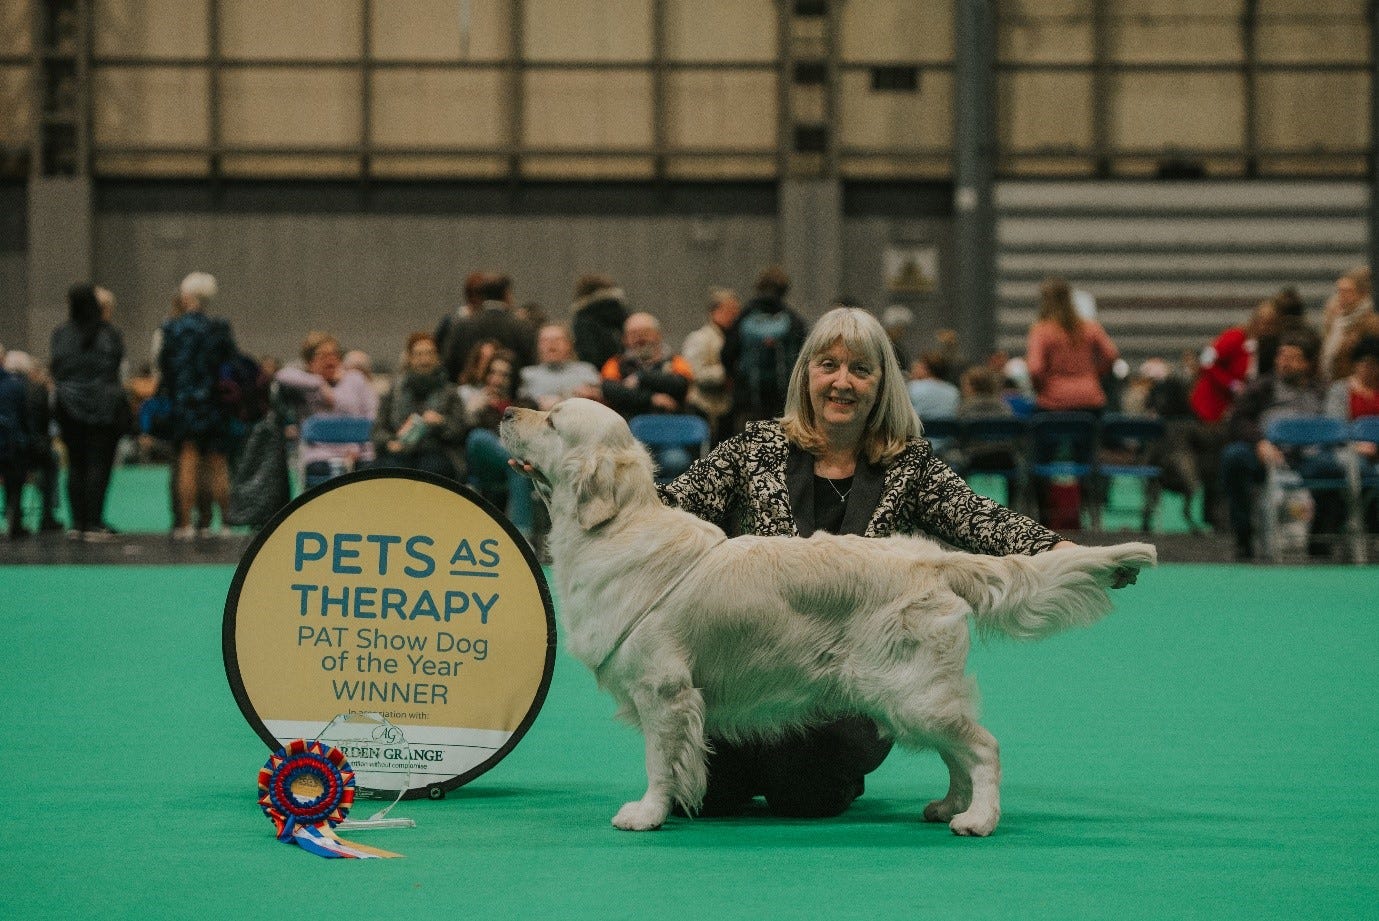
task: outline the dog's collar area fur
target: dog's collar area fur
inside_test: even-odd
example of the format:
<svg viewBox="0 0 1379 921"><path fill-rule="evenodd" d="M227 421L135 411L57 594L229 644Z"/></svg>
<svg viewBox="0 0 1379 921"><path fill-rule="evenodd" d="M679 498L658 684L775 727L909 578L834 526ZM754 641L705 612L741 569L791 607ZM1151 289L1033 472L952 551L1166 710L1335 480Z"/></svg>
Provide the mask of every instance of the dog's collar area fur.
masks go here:
<svg viewBox="0 0 1379 921"><path fill-rule="evenodd" d="M594 670L596 677L601 675L604 669L633 633L662 602L690 575L697 569L713 550L727 541L727 537L723 536L706 549L694 562L683 570L654 600L629 621L600 662Z"/></svg>

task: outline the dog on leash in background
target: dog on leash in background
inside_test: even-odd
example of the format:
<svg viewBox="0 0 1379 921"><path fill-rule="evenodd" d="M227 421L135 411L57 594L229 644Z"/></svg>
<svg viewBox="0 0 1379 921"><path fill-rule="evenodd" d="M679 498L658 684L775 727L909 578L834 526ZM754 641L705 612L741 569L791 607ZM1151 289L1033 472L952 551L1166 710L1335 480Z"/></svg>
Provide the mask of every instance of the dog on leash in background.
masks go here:
<svg viewBox="0 0 1379 921"><path fill-rule="evenodd" d="M706 791L706 735L730 739L769 738L846 714L867 714L904 747L936 749L949 770L949 790L922 810L926 821L945 822L958 835L988 836L998 824L1000 767L997 742L976 720L974 684L965 673L971 616L979 632L1031 639L1096 621L1112 607L1106 590L1126 573L1155 564L1157 552L1149 544L1067 548L1031 556L994 557L945 550L934 542L915 537L866 538L818 533L809 538L726 537L719 527L659 502L650 457L615 411L589 400L571 399L548 411L509 409L500 428L503 443L528 469L551 510L550 547L566 647L589 668L645 738L648 785L642 798L626 803L612 819L620 830L652 830L663 824L675 802L692 815Z"/></svg>

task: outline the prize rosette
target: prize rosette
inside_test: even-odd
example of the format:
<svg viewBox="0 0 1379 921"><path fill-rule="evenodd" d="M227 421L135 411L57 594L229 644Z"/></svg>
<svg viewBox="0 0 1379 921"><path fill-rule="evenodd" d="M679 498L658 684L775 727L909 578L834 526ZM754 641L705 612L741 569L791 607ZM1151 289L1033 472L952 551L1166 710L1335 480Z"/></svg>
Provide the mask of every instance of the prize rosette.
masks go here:
<svg viewBox="0 0 1379 921"><path fill-rule="evenodd" d="M270 756L258 775L259 805L273 823L280 841L295 844L322 857L337 858L368 858L401 856L337 838L332 829L345 819L354 801L355 776L343 752L316 741L298 739L290 742Z"/></svg>

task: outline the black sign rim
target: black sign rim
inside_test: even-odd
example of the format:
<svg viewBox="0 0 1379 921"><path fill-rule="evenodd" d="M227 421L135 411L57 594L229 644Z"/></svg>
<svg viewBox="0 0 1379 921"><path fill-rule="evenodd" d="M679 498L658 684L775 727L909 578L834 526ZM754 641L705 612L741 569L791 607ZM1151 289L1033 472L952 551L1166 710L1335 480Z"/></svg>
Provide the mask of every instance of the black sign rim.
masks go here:
<svg viewBox="0 0 1379 921"><path fill-rule="evenodd" d="M235 635L238 604L243 586L259 551L282 523L304 505L329 492L356 483L377 479L399 479L416 481L448 490L475 504L501 526L521 552L538 586L546 620L547 642L542 678L528 710L506 743L478 765L454 777L404 791L401 799L439 798L487 772L503 760L526 734L542 708L553 678L557 640L553 601L548 582L531 546L510 521L495 506L476 491L456 481L423 471L400 468L374 468L339 475L299 495L280 510L254 536L236 569L226 602L222 625L222 652L226 676L238 707L250 726L272 752L283 745L267 728L257 713L247 691L239 668Z"/></svg>

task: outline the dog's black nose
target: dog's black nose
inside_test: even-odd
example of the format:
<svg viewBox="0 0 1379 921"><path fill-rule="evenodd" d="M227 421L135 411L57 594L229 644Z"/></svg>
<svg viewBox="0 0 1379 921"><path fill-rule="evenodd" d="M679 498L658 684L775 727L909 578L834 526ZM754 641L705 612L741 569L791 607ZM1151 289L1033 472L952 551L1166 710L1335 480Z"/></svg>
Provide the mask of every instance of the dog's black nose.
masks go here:
<svg viewBox="0 0 1379 921"><path fill-rule="evenodd" d="M514 416L515 412L515 407L509 406L504 410L502 418L505 420L509 420Z"/></svg>

